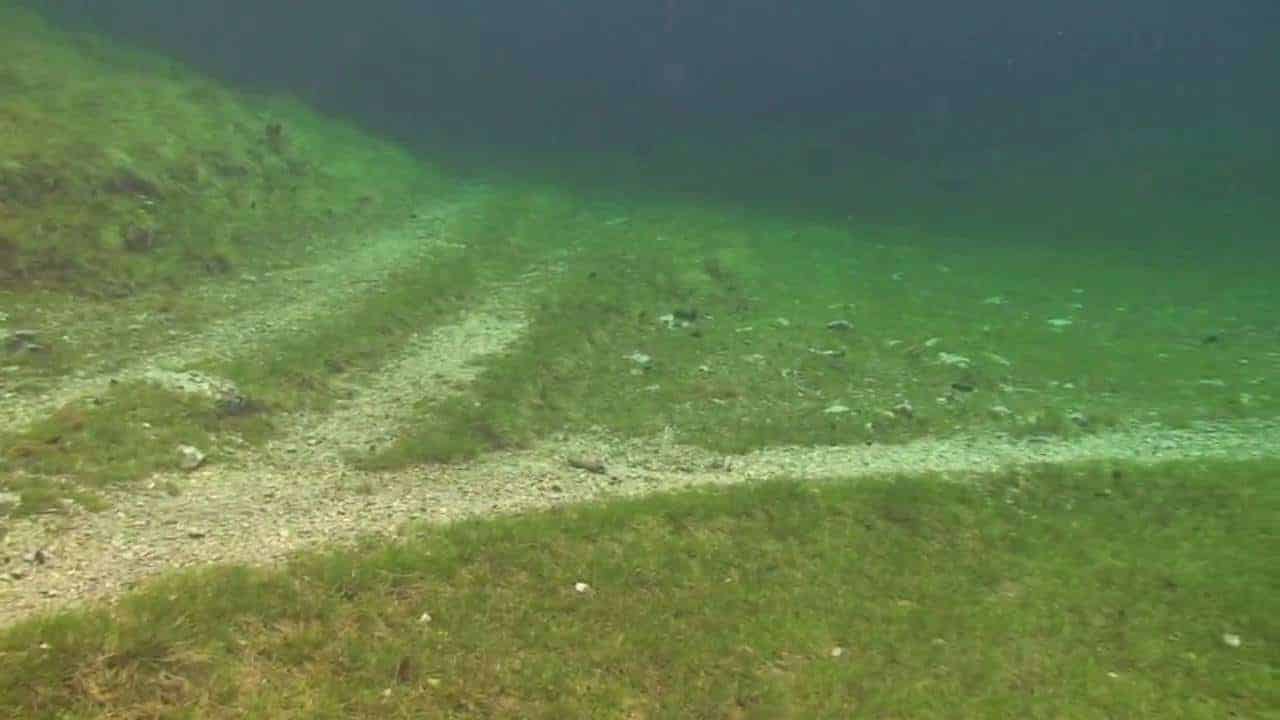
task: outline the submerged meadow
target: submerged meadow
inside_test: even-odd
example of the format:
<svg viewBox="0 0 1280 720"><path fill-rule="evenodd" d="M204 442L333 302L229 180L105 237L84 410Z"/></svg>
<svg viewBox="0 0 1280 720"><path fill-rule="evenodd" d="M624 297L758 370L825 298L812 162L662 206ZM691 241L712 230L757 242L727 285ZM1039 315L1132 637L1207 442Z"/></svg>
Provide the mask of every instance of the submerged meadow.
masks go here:
<svg viewBox="0 0 1280 720"><path fill-rule="evenodd" d="M1278 187L1264 132L1162 132L1075 139L1067 150L953 153L912 165L872 146L852 150L820 132L755 137L752 152L714 142L548 156L514 150L467 161L464 151L407 147L287 97L238 91L174 61L88 33L60 30L14 3L0 2L0 623L0 713L17 717L355 717L409 715L557 717L937 717L1005 715L1263 717L1277 704L1276 550L1280 328L1276 323Z"/></svg>

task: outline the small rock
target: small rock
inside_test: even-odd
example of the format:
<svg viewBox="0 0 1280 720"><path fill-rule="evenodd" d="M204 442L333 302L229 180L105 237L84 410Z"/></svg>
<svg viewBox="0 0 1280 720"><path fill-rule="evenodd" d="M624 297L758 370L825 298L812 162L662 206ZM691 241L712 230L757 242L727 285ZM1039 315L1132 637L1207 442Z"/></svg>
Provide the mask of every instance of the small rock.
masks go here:
<svg viewBox="0 0 1280 720"><path fill-rule="evenodd" d="M204 539L207 535L205 531L197 529L192 529L187 531L186 536L190 539Z"/></svg>
<svg viewBox="0 0 1280 720"><path fill-rule="evenodd" d="M1223 643L1232 648L1237 648L1241 646L1242 642L1240 635L1229 633L1224 633L1222 636Z"/></svg>
<svg viewBox="0 0 1280 720"><path fill-rule="evenodd" d="M188 445L179 445L177 449L179 454L179 467L184 470L190 471L200 467L203 463L206 457L204 453L195 447Z"/></svg>
<svg viewBox="0 0 1280 720"><path fill-rule="evenodd" d="M28 561L32 564L43 565L49 561L49 557L43 549L37 549L28 557Z"/></svg>
<svg viewBox="0 0 1280 720"><path fill-rule="evenodd" d="M909 418L914 416L914 409L910 401L904 400L892 408L893 415L900 417L905 417Z"/></svg>
<svg viewBox="0 0 1280 720"><path fill-rule="evenodd" d="M833 404L823 410L824 414L845 414L851 412L850 408L842 404Z"/></svg>
<svg viewBox="0 0 1280 720"><path fill-rule="evenodd" d="M649 369L652 365L653 361L652 357L646 354L637 351L626 357L627 359L644 369Z"/></svg>
<svg viewBox="0 0 1280 720"><path fill-rule="evenodd" d="M844 653L844 648L838 646L831 649L830 654L832 658L837 658L841 657Z"/></svg>
<svg viewBox="0 0 1280 720"><path fill-rule="evenodd" d="M848 331L853 329L853 326L851 322L846 320L841 319L831 321L826 324L827 329L839 331Z"/></svg>
<svg viewBox="0 0 1280 720"><path fill-rule="evenodd" d="M11 570L8 574L12 580L19 580L23 579L26 575L25 571L18 569L14 569L16 570Z"/></svg>
<svg viewBox="0 0 1280 720"><path fill-rule="evenodd" d="M420 616L418 620L419 624L427 624L432 621L432 617L429 612L423 612Z"/></svg>
<svg viewBox="0 0 1280 720"><path fill-rule="evenodd" d="M16 507L21 501L21 497L19 494L5 491L0 491L0 506L12 505Z"/></svg>
<svg viewBox="0 0 1280 720"><path fill-rule="evenodd" d="M567 464L571 467L587 471L596 474L606 474L606 469L605 464L599 458L591 457L586 457L572 456L567 459Z"/></svg>
<svg viewBox="0 0 1280 720"><path fill-rule="evenodd" d="M939 362L944 365L961 368L968 368L971 363L970 359L961 355L945 352L938 352L938 358Z"/></svg>
<svg viewBox="0 0 1280 720"><path fill-rule="evenodd" d="M37 343L38 337L37 331L29 330L14 330L6 333L0 334L0 338L3 338L3 344L5 349L11 352L38 351L42 349Z"/></svg>
<svg viewBox="0 0 1280 720"><path fill-rule="evenodd" d="M589 592L591 588L587 583L583 582L577 582L574 586L574 590L579 593L582 594Z"/></svg>
<svg viewBox="0 0 1280 720"><path fill-rule="evenodd" d="M431 687L435 688L440 686L441 680L433 677L427 679L427 684Z"/></svg>

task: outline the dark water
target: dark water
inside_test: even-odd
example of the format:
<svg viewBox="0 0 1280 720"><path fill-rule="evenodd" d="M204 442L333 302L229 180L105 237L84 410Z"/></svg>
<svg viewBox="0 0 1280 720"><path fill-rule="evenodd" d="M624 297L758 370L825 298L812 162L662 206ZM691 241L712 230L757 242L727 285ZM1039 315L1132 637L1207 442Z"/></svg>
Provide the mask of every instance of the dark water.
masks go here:
<svg viewBox="0 0 1280 720"><path fill-rule="evenodd" d="M1037 228L1038 241L1107 245L1116 234L1145 237L1174 253L1206 243L1246 257L1270 250L1278 195L1276 129L1280 124L1280 94L1272 90L1280 64L1280 5L1269 0L1086 0L1070 3L984 2L716 0L299 3L82 0L41 3L67 20L96 25L129 40L162 49L241 85L287 91L464 165L500 165L579 181L591 188L670 190L805 214L945 223L952 231L991 227L993 207L1001 223Z"/></svg>

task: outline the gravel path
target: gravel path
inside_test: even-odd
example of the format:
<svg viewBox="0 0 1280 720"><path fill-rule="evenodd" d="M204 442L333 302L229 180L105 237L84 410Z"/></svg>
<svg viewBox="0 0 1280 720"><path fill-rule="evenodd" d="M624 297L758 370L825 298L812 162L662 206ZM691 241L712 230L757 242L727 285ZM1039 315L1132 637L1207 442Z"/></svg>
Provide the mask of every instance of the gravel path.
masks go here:
<svg viewBox="0 0 1280 720"><path fill-rule="evenodd" d="M304 415L296 418L282 437L268 446L269 455L292 458L305 454L308 466L342 464L343 455L373 452L385 448L397 435L405 420L413 415L416 401L436 402L467 386L481 370L476 361L503 352L525 333L528 323L526 305L531 296L565 269L561 263L531 270L515 281L489 288L481 305L471 309L456 321L410 339L402 356L361 386L349 388L352 394L327 415L316 417Z"/></svg>
<svg viewBox="0 0 1280 720"><path fill-rule="evenodd" d="M38 518L17 523L0 552L11 557L2 570L21 574L0 583L0 627L37 612L62 608L90 600L110 599L147 578L168 570L215 562L272 563L301 550L373 535L391 536L408 521L443 523L476 516L523 512L557 505L639 495L701 485L726 485L777 478L817 481L921 472L970 473L1037 464L1102 460L1156 462L1191 459L1275 457L1280 454L1280 423L1245 423L1176 431L1148 428L1098 435L1074 441L1015 441L976 438L921 441L897 446L778 448L730 458L661 440L619 442L603 436L563 439L518 452L500 452L464 465L416 468L390 473L357 472L323 453L303 457L269 454L235 467L209 467L185 476L157 477L153 489L173 481L184 488L180 495L134 491L110 495L110 511Z"/></svg>
<svg viewBox="0 0 1280 720"><path fill-rule="evenodd" d="M416 212L413 220L401 227L375 234L359 243L350 243L342 252L325 255L323 261L288 270L256 276L243 276L237 282L194 289L193 298L198 305L212 307L228 303L243 309L201 328L198 333L168 334L165 346L128 351L137 358L119 367L117 357L103 358L59 380L56 388L38 395L16 395L5 398L4 414L0 415L0 432L18 431L70 401L102 392L113 378L118 381L142 379L157 371L179 371L206 359L226 359L243 347L268 346L277 338L305 329L312 321L332 314L335 310L369 292L369 287L383 283L398 269L457 251L461 246L449 242L449 223L475 201L467 196ZM58 333L74 343L77 331L74 325L59 329ZM137 317L138 325L158 322L154 317Z"/></svg>

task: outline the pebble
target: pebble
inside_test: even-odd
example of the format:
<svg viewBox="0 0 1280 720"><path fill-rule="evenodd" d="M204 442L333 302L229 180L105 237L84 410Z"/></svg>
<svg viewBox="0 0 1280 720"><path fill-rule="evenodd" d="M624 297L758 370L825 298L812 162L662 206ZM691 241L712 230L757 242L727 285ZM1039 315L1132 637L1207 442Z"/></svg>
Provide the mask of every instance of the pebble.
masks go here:
<svg viewBox="0 0 1280 720"><path fill-rule="evenodd" d="M583 582L577 582L574 586L574 590L579 593L586 593L590 591L590 587L587 583Z"/></svg>
<svg viewBox="0 0 1280 720"><path fill-rule="evenodd" d="M604 462L598 458L590 457L572 456L567 459L567 464L571 467L587 471L596 474L605 474L606 470Z"/></svg>
<svg viewBox="0 0 1280 720"><path fill-rule="evenodd" d="M970 359L961 355L945 352L939 352L937 357L940 363L944 365L961 368L968 368L971 363Z"/></svg>
<svg viewBox="0 0 1280 720"><path fill-rule="evenodd" d="M1234 648L1240 647L1242 643L1241 637L1239 635L1230 633L1224 633L1222 636L1222 641L1228 646Z"/></svg>
<svg viewBox="0 0 1280 720"><path fill-rule="evenodd" d="M205 459L205 454L196 447L188 445L179 445L177 449L179 456L179 467L184 470L191 471L201 466Z"/></svg>
<svg viewBox="0 0 1280 720"><path fill-rule="evenodd" d="M841 331L846 331L854 329L852 323L846 320L841 319L831 321L826 324L827 329Z"/></svg>

